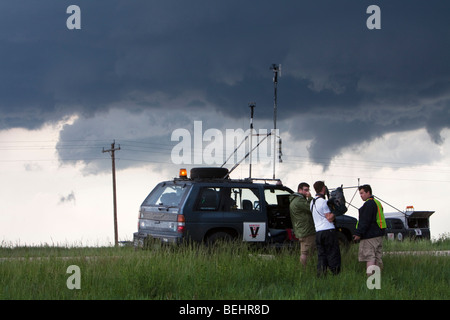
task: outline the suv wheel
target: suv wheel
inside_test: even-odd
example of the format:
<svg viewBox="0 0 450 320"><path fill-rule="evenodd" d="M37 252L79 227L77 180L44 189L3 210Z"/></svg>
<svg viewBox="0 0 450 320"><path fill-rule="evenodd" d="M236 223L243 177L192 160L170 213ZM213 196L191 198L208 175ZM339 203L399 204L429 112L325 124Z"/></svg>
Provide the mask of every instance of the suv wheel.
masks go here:
<svg viewBox="0 0 450 320"><path fill-rule="evenodd" d="M209 246L209 244L214 244L221 241L224 242L228 242L234 240L234 237L230 234L229 233L222 231L218 231L220 232L216 232L210 235L206 238L206 242Z"/></svg>

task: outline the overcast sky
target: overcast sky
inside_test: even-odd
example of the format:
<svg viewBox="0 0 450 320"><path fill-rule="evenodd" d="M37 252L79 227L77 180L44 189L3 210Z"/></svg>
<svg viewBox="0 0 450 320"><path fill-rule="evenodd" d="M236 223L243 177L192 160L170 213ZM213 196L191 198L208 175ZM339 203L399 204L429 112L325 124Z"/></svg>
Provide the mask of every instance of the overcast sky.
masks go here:
<svg viewBox="0 0 450 320"><path fill-rule="evenodd" d="M380 188L404 189L406 185L431 183L421 199L425 210L433 187L446 192L450 190L448 134L450 125L450 2L438 0L424 1L359 1L341 0L297 1L242 0L212 1L133 0L83 1L18 0L0 2L0 134L2 185L1 203L10 202L2 211L3 219L12 225L22 209L11 203L20 196L7 195L13 185L19 188L31 177L45 189L49 175L58 178L47 192L52 208L46 211L67 211L79 216L89 208L87 190L98 182L96 195L110 201L110 156L101 153L115 138L122 148L117 154L119 174L130 183L130 189L122 188L122 210L134 213L122 217L134 227L139 203L158 181L176 176L171 171L171 151L177 142L171 141L172 131L183 127L192 133L196 119L203 122L203 131L213 127L223 132L227 129L248 128L249 102L256 102L255 127L271 129L273 112L273 73L269 68L274 62L283 66L278 88L278 127L283 140L284 162L280 168L280 175L294 168L302 169L311 185L317 179L335 179L338 185L345 176L351 184L359 177L393 179L380 181ZM67 7L74 4L81 8L81 30L70 30L66 27ZM374 3L381 9L381 29L369 30L365 23L370 16L365 10ZM21 198L34 199L29 205L35 208L46 202L30 190ZM27 237L8 234L5 229L0 236L13 240ZM301 177L281 177L290 181L292 189ZM109 217L108 203L97 209ZM447 232L450 224L446 221L440 232ZM397 194L386 194L395 203Z"/></svg>

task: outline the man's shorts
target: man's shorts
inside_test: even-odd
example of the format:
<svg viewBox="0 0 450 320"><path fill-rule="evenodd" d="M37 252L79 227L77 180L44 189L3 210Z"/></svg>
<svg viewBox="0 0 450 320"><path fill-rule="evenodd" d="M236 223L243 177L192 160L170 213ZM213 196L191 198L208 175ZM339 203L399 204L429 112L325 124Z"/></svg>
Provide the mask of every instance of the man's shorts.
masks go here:
<svg viewBox="0 0 450 320"><path fill-rule="evenodd" d="M376 237L374 238L366 239L362 239L360 242L359 247L358 260L361 262L375 261L377 265L382 265L382 247L383 237Z"/></svg>
<svg viewBox="0 0 450 320"><path fill-rule="evenodd" d="M316 238L315 234L313 234L299 239L301 246L301 255L305 255L307 256L311 254L316 248L315 238Z"/></svg>

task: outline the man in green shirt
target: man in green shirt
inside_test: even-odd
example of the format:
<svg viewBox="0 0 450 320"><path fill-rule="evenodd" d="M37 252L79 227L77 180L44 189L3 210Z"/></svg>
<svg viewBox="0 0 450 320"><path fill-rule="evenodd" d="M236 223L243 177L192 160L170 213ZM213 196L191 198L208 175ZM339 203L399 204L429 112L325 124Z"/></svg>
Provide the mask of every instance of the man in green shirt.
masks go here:
<svg viewBox="0 0 450 320"><path fill-rule="evenodd" d="M297 193L293 193L289 198L290 202L290 214L295 236L300 240L301 248L301 252L300 261L303 266L306 266L308 258L315 249L315 236L316 232L310 208L310 203L312 199L310 192L310 188L309 184L303 182L298 185L298 189Z"/></svg>

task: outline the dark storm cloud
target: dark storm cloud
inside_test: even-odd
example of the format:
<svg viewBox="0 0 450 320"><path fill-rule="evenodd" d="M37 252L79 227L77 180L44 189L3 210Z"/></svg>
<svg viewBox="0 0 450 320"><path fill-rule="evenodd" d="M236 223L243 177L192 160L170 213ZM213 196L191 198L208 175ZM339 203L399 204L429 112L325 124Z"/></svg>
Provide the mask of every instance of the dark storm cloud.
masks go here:
<svg viewBox="0 0 450 320"><path fill-rule="evenodd" d="M0 94L0 128L19 127L33 128L75 113L81 116L74 125L112 106L123 106L135 112L147 109L177 108L184 109L215 108L228 117L237 118L248 117L248 101L257 101L258 117L269 119L272 115L272 74L268 67L273 63L281 63L283 69L279 84L279 119L293 122L300 118L305 127L292 131L293 136L302 139L308 137L313 140L309 150L313 158L325 157L330 159L347 146L371 140L385 133L426 128L435 143L442 143L441 130L449 127L450 79L450 25L448 15L450 4L446 1L291 1L118 1L30 1L21 0L0 3ZM66 25L66 9L71 3L81 7L81 30L67 30ZM367 30L367 6L375 4L381 8L381 30Z"/></svg>
<svg viewBox="0 0 450 320"><path fill-rule="evenodd" d="M349 116L344 119L338 116L334 118L324 119L317 116L312 121L302 122L302 129L310 134L309 138L313 140L308 150L311 158L320 164L327 168L330 163L332 158L340 153L343 148L354 145L363 146L378 137L383 133L400 132L404 132L422 128L426 128L432 141L437 144L443 143L440 132L443 128L448 127L449 111L448 106L446 110L442 109L423 108L418 110L409 109L410 114L405 113L400 116L398 111L386 109L377 114L367 114L366 117L353 117ZM425 141L417 141L417 145L412 147L422 148L428 143ZM415 161L420 163L420 159L416 158ZM295 132L294 127L290 132Z"/></svg>

